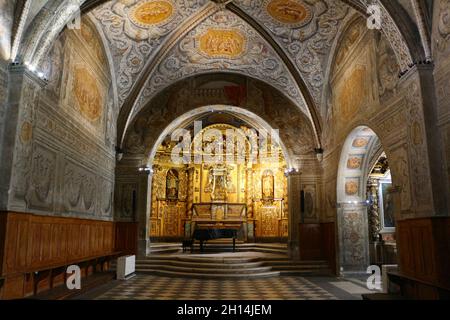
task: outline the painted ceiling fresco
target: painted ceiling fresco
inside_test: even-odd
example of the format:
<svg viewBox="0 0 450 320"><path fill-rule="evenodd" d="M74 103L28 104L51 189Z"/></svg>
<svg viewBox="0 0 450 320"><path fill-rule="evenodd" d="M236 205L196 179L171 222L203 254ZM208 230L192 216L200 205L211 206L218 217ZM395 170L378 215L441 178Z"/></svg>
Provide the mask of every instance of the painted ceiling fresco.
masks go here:
<svg viewBox="0 0 450 320"><path fill-rule="evenodd" d="M171 1L167 0L155 1L124 0L120 1L111 1L95 9L93 14L105 35L111 52L117 80L119 104L122 104L128 95L135 81L147 62L156 54L159 48L170 35L176 30L178 25L187 19L208 2L207 0L187 0Z"/></svg>
<svg viewBox="0 0 450 320"><path fill-rule="evenodd" d="M140 76L153 59L158 61L151 68L146 77L146 83L141 90L132 110L131 119L159 92L174 82L193 75L220 71L238 73L265 81L286 94L313 123L312 117L298 84L290 71L272 46L251 26L232 12L210 1L202 0L152 0L144 1L130 0L128 1L111 1L94 10L92 16L99 28L103 31L109 47L114 64L119 106L124 103ZM349 11L348 6L334 5L333 1L326 2L320 1L313 4L299 0L271 0L258 7L257 2L241 1L236 2L270 31L282 47L289 51L291 58L299 68L303 77L317 104L319 103L324 74L324 65L327 61L327 54L342 21ZM181 29L180 25L193 20L192 25ZM201 11L210 9L204 17L198 18ZM165 48L166 42L174 42L172 46Z"/></svg>
<svg viewBox="0 0 450 320"><path fill-rule="evenodd" d="M111 79L114 85L114 100L118 108L125 106L126 113L130 114L126 123L130 124L141 108L163 89L184 78L200 74L218 72L236 73L264 81L285 94L310 121L314 129L316 137L320 137L322 120L326 117L326 82L337 42L346 25L357 12L352 7L364 10L373 0L349 0L343 1L325 0L142 0L112 0L102 2L87 14L97 28L106 46L107 56L112 73ZM54 3L33 23L39 30L26 39L22 55L26 62L40 63L53 35L60 31L73 11L70 6ZM406 71L411 61L408 49L393 19L382 5L383 15L383 32L394 50L401 69ZM70 4L92 3L88 0L70 0ZM49 19L45 13L50 11L54 13Z"/></svg>
<svg viewBox="0 0 450 320"><path fill-rule="evenodd" d="M228 11L219 11L203 22L190 32L173 47L171 51L167 53L162 61L149 77L134 113L137 113L162 89L179 80L197 74L213 72L233 72L259 79L274 86L289 97L309 117L309 112L298 87L289 71L273 49L259 34L240 18Z"/></svg>
<svg viewBox="0 0 450 320"><path fill-rule="evenodd" d="M285 0L238 0L234 2L267 30L292 60L305 81L317 105L320 105L327 64L333 42L345 17L349 14L350 8L335 0L311 1Z"/></svg>

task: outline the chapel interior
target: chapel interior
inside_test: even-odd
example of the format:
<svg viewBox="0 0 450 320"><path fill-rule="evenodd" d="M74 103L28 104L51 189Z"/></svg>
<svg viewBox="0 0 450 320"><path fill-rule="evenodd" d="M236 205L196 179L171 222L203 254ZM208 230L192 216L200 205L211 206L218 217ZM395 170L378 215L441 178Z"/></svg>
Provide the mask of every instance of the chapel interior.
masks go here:
<svg viewBox="0 0 450 320"><path fill-rule="evenodd" d="M117 282L116 289L102 296L110 298L129 284L114 279L119 257L136 256L136 280L173 278L236 281L240 279L291 279L298 282L315 276L360 286L359 299L450 299L450 0L0 0L0 299L63 299L75 294L64 290L69 265L80 266L84 294L103 284ZM382 287L361 290L374 269L381 270ZM338 294L314 282L325 300Z"/></svg>

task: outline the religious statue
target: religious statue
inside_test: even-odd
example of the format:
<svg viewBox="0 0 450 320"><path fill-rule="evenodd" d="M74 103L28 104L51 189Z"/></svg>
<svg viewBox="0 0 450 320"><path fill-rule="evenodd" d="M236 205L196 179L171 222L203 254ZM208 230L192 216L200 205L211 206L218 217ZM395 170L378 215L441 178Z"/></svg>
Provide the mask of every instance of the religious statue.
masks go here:
<svg viewBox="0 0 450 320"><path fill-rule="evenodd" d="M229 193L236 193L236 188L233 183L230 173L232 168L223 164L209 166L208 181L205 187L205 192L210 194L212 202L226 202L228 197Z"/></svg>
<svg viewBox="0 0 450 320"><path fill-rule="evenodd" d="M263 201L267 204L272 204L274 200L274 176L272 171L271 170L267 170L263 173L262 182L262 195Z"/></svg>
<svg viewBox="0 0 450 320"><path fill-rule="evenodd" d="M178 200L179 180L178 173L176 170L172 169L168 171L166 178L166 196L168 200Z"/></svg>

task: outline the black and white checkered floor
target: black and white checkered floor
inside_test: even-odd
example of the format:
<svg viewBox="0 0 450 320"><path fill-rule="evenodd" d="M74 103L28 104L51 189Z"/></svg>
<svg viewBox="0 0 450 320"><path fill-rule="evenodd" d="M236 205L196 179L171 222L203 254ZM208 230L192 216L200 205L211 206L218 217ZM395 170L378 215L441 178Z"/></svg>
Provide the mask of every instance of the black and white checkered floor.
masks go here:
<svg viewBox="0 0 450 320"><path fill-rule="evenodd" d="M180 278L175 278L140 274L127 281L114 281L78 299L117 300L342 300L348 300L361 299L361 294L368 292L363 286L354 282L332 278L275 277L271 278L240 280L215 280Z"/></svg>

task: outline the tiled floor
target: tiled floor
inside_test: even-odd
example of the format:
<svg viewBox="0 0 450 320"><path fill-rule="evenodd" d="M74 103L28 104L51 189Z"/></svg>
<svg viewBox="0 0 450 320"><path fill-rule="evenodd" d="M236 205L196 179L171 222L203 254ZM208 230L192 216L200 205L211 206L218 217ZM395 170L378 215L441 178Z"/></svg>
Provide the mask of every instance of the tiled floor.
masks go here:
<svg viewBox="0 0 450 320"><path fill-rule="evenodd" d="M352 300L361 298L361 293L368 292L365 288L357 286L350 282L334 278L277 277L262 279L236 280L208 280L198 279L176 278L140 274L127 281L114 281L94 291L79 298L80 299L119 300L341 300Z"/></svg>

